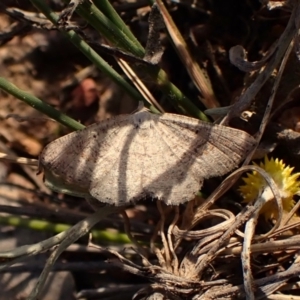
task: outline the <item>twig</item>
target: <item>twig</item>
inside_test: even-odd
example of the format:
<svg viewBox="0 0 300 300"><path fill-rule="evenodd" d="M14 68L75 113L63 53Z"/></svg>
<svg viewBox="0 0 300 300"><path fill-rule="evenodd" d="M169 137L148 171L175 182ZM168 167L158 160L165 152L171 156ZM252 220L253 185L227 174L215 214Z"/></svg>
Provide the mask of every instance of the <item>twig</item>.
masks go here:
<svg viewBox="0 0 300 300"><path fill-rule="evenodd" d="M134 71L125 60L116 57L116 59L119 65L122 69L123 71L126 75L131 81L140 93L149 104L153 106L151 110L155 112L160 112L162 113L166 111L162 108L162 107L157 101L149 90L146 86L140 79Z"/></svg>
<svg viewBox="0 0 300 300"><path fill-rule="evenodd" d="M269 201L273 200L274 196L269 187L268 187L263 190L262 194L256 201L257 208L248 221L246 222L244 239L242 252L241 257L243 272L244 286L247 300L255 300L255 296L253 288L254 286L252 273L251 268L250 258L251 242L255 232L255 228L258 221L259 214L262 207Z"/></svg>
<svg viewBox="0 0 300 300"><path fill-rule="evenodd" d="M47 194L51 194L50 190L44 185L41 177L37 177L36 174L36 169L35 171L33 167L28 166L23 162L25 162L24 158L23 158L19 161L21 161L24 163L20 165L22 166L20 166L23 170L36 185L41 191ZM0 145L2 149L2 150L6 152L5 155L1 155L4 160L4 158L5 156L8 160L9 158L12 163L15 157L16 160L18 160L18 158L13 151L4 144L4 142L0 141ZM29 159L30 164L36 164L37 162L38 161L30 160ZM0 159L1 161L1 157Z"/></svg>
<svg viewBox="0 0 300 300"><path fill-rule="evenodd" d="M260 209L260 207L256 202L254 206L247 206L244 212L240 213L236 218L235 222L222 236L218 241L216 245L209 250L207 254L203 255L202 260L197 263L196 269L198 274L200 274L216 255L216 251L218 250L220 246L224 244L230 237L244 222L248 220L255 211ZM276 185L274 181L267 172L260 168L256 166L244 166L234 172L225 179L222 183L212 194L203 205L198 208L200 210L209 206L213 204L219 194L223 193L228 190L228 186L232 186L232 179L240 175L243 171L249 170L256 171L262 175L270 187L275 199L276 197L277 204L281 204L281 196ZM277 229L279 225L281 221L280 217L278 219L279 224L277 222L270 232L270 233ZM282 213L282 203L281 205L281 215ZM280 206L279 208L279 216L280 216Z"/></svg>
<svg viewBox="0 0 300 300"><path fill-rule="evenodd" d="M161 238L163 245L163 249L164 250L160 251L165 253L164 266L167 269L165 270L171 271L171 258L169 246L164 232L165 220L165 213L162 207L162 205L161 201L157 201L157 207L160 214L161 219L160 226L160 232Z"/></svg>
<svg viewBox="0 0 300 300"><path fill-rule="evenodd" d="M55 272L68 271L72 272L85 271L89 272L90 271L104 271L112 267L103 261L80 261L78 262L56 262L52 267L51 272ZM45 260L39 260L38 262L34 262L18 264L8 268L4 270L0 270L0 274L9 273L13 273L34 272L34 273L42 271L45 265Z"/></svg>
<svg viewBox="0 0 300 300"><path fill-rule="evenodd" d="M249 86L245 92L235 104L223 121L223 124L227 124L232 117L240 115L242 111L246 110L249 106L251 102L271 75L274 70L278 65L281 61L287 50L291 42L297 33L297 29L295 25L295 20L297 15L299 15L299 11L300 7L298 1L294 8L292 12L288 23L278 42L278 46L274 52L274 55L270 59L264 70L259 74L253 83Z"/></svg>
<svg viewBox="0 0 300 300"><path fill-rule="evenodd" d="M174 206L175 214L174 218L168 229L168 231L167 235L169 248L173 258L172 266L173 268L173 273L176 275L178 275L178 265L179 265L177 256L174 250L174 247L172 239L172 233L175 226L179 218L179 208Z"/></svg>
<svg viewBox="0 0 300 300"><path fill-rule="evenodd" d="M258 131L255 136L256 140L256 147L254 147L248 155L243 164L244 165L248 164L252 158L264 132L270 117L276 93L280 84L281 79L288 59L292 50L294 45L294 41L291 41L286 51L281 63L273 86L271 91L271 95L268 101L260 127Z"/></svg>
<svg viewBox="0 0 300 300"><path fill-rule="evenodd" d="M146 258L148 255L146 251L139 243L132 234L131 232L131 228L130 221L125 210L122 210L121 213L122 216L124 221L124 229L130 240L137 248L142 256L144 260L144 264L146 265L150 265L149 261Z"/></svg>
<svg viewBox="0 0 300 300"><path fill-rule="evenodd" d="M67 6L61 13L59 16L59 18L58 22L61 24L63 24L69 22L73 14L77 7L77 6L82 4L84 0L71 0Z"/></svg>
<svg viewBox="0 0 300 300"><path fill-rule="evenodd" d="M198 90L200 91L203 96L201 99L206 108L210 108L219 107L220 105L215 96L213 91L212 86L208 79L204 76L203 72L198 64L192 57L189 51L186 43L173 21L164 4L161 0L156 0L156 4L157 4L162 15L167 29L171 39L173 42L186 69Z"/></svg>
<svg viewBox="0 0 300 300"><path fill-rule="evenodd" d="M64 236L61 240L59 245L52 253L47 261L43 271L40 276L35 287L28 298L28 300L34 300L38 299L42 291L44 285L53 265L62 252L66 250L69 245L70 245L81 237L88 233L94 225L98 223L103 218L119 209L114 207L106 206L99 210L89 217L78 223L68 230L66 231L68 234Z"/></svg>
<svg viewBox="0 0 300 300"><path fill-rule="evenodd" d="M7 161L7 162L21 164L35 166L37 167L38 165L38 160L36 159L31 159L22 157L18 157L11 155L3 153L0 153L0 160Z"/></svg>

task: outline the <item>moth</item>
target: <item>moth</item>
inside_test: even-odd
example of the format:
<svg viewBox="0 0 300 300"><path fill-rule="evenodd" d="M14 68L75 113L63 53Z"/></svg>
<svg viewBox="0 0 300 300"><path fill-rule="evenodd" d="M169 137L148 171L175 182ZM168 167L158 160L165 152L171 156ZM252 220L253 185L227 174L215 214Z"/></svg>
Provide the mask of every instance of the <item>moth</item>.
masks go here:
<svg viewBox="0 0 300 300"><path fill-rule="evenodd" d="M203 180L212 177L223 175L236 168L255 143L254 138L246 132L228 127L209 123L185 116L166 113L161 115L153 114L143 109L131 115L120 115L92 125L82 130L71 133L55 140L46 146L40 156L40 164L44 170L46 185L55 190L80 197L95 199L103 203L119 206L126 205L147 197L152 197L162 201L169 205L178 205L192 199L202 186Z"/></svg>

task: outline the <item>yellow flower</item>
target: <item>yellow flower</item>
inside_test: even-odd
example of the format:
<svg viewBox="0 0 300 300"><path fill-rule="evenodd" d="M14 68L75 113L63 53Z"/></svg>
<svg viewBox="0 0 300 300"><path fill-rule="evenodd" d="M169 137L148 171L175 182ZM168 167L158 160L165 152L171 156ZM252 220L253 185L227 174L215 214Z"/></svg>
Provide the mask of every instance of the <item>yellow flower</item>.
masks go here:
<svg viewBox="0 0 300 300"><path fill-rule="evenodd" d="M282 198L283 210L288 212L292 209L295 204L293 197L296 194L300 192L300 183L298 180L300 173L291 174L294 168L285 165L282 160L270 158L270 161L266 155L263 163L262 161L259 166L263 169L272 177L281 193ZM267 185L267 184L263 177L262 177L258 172L254 171L246 174L248 175L242 179L246 185L239 186L239 191L243 197L245 202L250 202L256 199L259 194ZM272 219L277 217L277 208L274 202L272 201L265 204L260 213L264 215L266 219Z"/></svg>

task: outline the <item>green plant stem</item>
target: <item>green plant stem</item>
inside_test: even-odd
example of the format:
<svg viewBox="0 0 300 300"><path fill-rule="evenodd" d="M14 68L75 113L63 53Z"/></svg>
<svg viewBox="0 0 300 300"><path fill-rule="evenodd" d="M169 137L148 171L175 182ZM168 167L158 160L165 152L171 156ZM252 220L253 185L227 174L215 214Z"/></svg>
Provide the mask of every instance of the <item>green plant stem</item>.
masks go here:
<svg viewBox="0 0 300 300"><path fill-rule="evenodd" d="M123 33L124 33L127 39L130 39L131 43L131 44L136 50L136 51L140 53L140 57L143 57L145 52L143 48L139 42L128 27L123 21L122 19L108 0L94 0L93 2L98 9L102 12L104 16L108 18L111 22L113 22L116 27Z"/></svg>
<svg viewBox="0 0 300 300"><path fill-rule="evenodd" d="M158 68L157 66L153 68L147 68L148 73L152 78L156 78L156 82L159 86L164 92L172 101L171 102L175 108L179 108L183 112L201 120L205 121L210 122L209 118L200 110L174 85L168 80L168 77L164 70Z"/></svg>
<svg viewBox="0 0 300 300"><path fill-rule="evenodd" d="M52 223L47 221L35 219L26 219L15 216L0 216L0 224L8 225L30 229L38 231L48 232L55 233L59 233L68 230L73 226L66 224L56 223ZM111 243L117 243L122 244L131 243L129 239L126 234L117 232L113 232L106 230L92 230L91 232L94 239L100 241L105 241Z"/></svg>
<svg viewBox="0 0 300 300"><path fill-rule="evenodd" d="M113 81L126 90L129 95L138 101L144 100L137 90L133 87L121 76L104 60L74 31L73 30L67 31L61 28L58 29L65 35L66 39L67 38L98 68L106 75L110 77ZM52 11L46 4L45 1L39 0L30 0L54 25L58 25L57 24L59 16Z"/></svg>
<svg viewBox="0 0 300 300"><path fill-rule="evenodd" d="M57 110L51 106L29 93L25 92L6 80L5 78L0 77L0 89L10 94L23 101L34 108L62 124L74 130L77 130L85 128L85 126Z"/></svg>
<svg viewBox="0 0 300 300"><path fill-rule="evenodd" d="M82 17L90 24L102 35L108 40L116 47L121 49L138 57L143 58L145 51L138 41L134 42L126 34L126 32L122 31L120 23L117 27L108 17L107 17L93 4L87 1L83 1L85 2L77 7L76 12ZM127 25L123 22L124 27ZM39 0L33 0L36 1L41 1Z"/></svg>
<svg viewBox="0 0 300 300"><path fill-rule="evenodd" d="M98 4L104 12L108 14L108 18L93 4L87 1L86 1L81 5L79 5L76 11L100 33L116 47L128 52L140 58L144 58L145 51L138 41L134 37L133 41L131 32L129 35L127 33L129 29L120 17L116 17L116 13L110 3L105 0L102 5ZM206 115L195 105L174 85L170 82L166 73L158 67L151 66L147 67L141 67L141 68L145 74L149 74L149 79L155 82L168 97L175 109L179 110L184 113L209 122L209 120ZM39 0L30 0L34 2ZM114 23L110 21L114 19Z"/></svg>

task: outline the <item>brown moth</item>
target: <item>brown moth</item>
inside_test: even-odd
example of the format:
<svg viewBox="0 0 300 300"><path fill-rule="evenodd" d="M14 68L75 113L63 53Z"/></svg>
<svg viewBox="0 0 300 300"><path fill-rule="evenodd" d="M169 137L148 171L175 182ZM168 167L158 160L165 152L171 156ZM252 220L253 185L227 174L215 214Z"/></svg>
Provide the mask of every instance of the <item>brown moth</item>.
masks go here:
<svg viewBox="0 0 300 300"><path fill-rule="evenodd" d="M94 198L101 202L119 206L128 204L149 196L163 201L167 204L178 205L192 199L201 187L204 179L225 174L237 166L253 146L255 141L253 137L243 131L219 125L215 125L185 116L166 113L162 115L153 114L145 110L142 110L130 115L120 115L90 126L82 130L71 133L56 140L47 145L40 155L40 163L45 172L46 182L50 188L65 192L72 195L88 198Z"/></svg>

